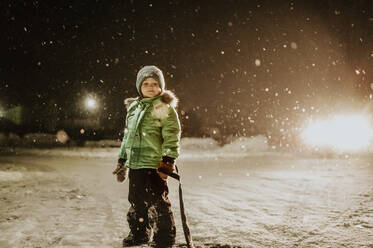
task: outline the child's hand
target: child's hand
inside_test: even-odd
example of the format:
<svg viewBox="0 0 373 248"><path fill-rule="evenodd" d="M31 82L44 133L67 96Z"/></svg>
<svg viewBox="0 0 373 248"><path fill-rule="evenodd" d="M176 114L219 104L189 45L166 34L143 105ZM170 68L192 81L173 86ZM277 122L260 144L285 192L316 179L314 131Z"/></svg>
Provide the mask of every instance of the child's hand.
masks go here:
<svg viewBox="0 0 373 248"><path fill-rule="evenodd" d="M170 174L173 173L173 172L175 168L174 164L170 163L160 162L159 166L158 167L157 171L160 177L165 180L168 178L168 175L162 172L163 171Z"/></svg>
<svg viewBox="0 0 373 248"><path fill-rule="evenodd" d="M118 163L116 168L112 173L117 176L117 180L118 182L122 182L126 179L127 175L127 167L126 167L122 164Z"/></svg>

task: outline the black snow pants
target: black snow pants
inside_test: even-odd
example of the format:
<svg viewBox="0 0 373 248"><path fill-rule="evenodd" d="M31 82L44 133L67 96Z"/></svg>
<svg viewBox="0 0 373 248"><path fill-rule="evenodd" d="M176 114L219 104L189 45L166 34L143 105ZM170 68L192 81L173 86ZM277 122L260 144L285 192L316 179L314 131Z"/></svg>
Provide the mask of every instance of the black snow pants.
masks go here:
<svg viewBox="0 0 373 248"><path fill-rule="evenodd" d="M129 192L128 199L131 205L127 215L127 218L132 235L136 239L142 240L145 238L150 239L151 231L153 228L153 241L158 245L173 245L175 242L176 231L173 214L171 210L171 204L168 198L168 189L167 182L160 177L155 169L130 169L129 174Z"/></svg>

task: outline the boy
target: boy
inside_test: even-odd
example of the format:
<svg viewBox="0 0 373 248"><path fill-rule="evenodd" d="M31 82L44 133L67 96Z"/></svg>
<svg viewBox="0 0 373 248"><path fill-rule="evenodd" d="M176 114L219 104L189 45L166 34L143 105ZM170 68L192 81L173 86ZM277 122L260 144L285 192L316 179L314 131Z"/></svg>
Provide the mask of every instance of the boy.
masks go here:
<svg viewBox="0 0 373 248"><path fill-rule="evenodd" d="M124 100L127 108L126 125L123 140L121 145L117 167L113 174L117 174L117 180L123 182L126 176L129 167L129 192L128 199L131 205L127 215L130 231L128 237L123 240L123 247L135 246L148 243L153 228L153 247L162 248L172 247L175 242L176 228L170 202L168 198L167 176L156 169L161 167L171 173L174 169L174 161L179 155L180 133L180 123L175 109L178 100L172 92L165 90L165 83L162 71L155 66L145 66L137 74L136 86L140 96L136 98L131 98Z"/></svg>

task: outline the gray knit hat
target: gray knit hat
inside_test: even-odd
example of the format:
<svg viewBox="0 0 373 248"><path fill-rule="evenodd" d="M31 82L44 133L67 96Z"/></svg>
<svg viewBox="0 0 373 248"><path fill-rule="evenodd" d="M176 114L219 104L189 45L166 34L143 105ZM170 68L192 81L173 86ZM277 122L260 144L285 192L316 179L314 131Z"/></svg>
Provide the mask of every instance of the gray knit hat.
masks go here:
<svg viewBox="0 0 373 248"><path fill-rule="evenodd" d="M157 67L153 65L149 65L151 66L145 66L141 69L139 71L137 75L136 86L137 89L140 95L142 96L141 89L141 85L142 83L145 79L150 77L156 79L162 91L162 93L165 89L165 82L163 74L161 70Z"/></svg>

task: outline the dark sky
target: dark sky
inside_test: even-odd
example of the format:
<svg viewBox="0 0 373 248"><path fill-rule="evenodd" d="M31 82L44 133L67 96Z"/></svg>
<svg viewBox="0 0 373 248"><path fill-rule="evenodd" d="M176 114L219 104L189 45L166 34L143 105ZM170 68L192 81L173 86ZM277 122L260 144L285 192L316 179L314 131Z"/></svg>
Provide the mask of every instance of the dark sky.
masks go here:
<svg viewBox="0 0 373 248"><path fill-rule="evenodd" d="M369 108L373 92L373 1L368 0L290 1L95 1L80 0L71 1L2 1L1 6L2 19L0 104L4 110L21 105L25 110L22 115L28 115L24 124L35 131L53 131L63 126L69 120L87 117L82 102L88 93L95 96L100 104L100 111L95 114L101 121L101 127L114 134L123 128L124 114L123 99L136 96L135 75L142 65L155 64L164 71L167 86L177 94L181 101L179 110L186 132L193 125L204 127L218 127L222 132L244 135L259 133L279 133L296 129L308 118Z"/></svg>

